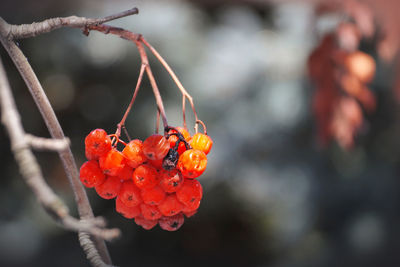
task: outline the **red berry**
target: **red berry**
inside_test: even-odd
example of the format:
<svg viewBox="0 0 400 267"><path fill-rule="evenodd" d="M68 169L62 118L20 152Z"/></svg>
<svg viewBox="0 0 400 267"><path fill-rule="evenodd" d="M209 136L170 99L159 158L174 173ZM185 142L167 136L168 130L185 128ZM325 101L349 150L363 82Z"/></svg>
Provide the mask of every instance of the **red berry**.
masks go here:
<svg viewBox="0 0 400 267"><path fill-rule="evenodd" d="M112 149L106 154L99 158L99 163L101 168L105 174L109 175L114 176L118 175L118 172L122 170L125 165L125 159L122 153L115 149Z"/></svg>
<svg viewBox="0 0 400 267"><path fill-rule="evenodd" d="M124 204L129 207L133 207L136 206L142 202L141 194L140 191L133 182L134 181L126 181L124 182L123 182L119 193L119 197Z"/></svg>
<svg viewBox="0 0 400 267"><path fill-rule="evenodd" d="M119 178L117 177L111 176L107 176L104 182L101 184L95 187L95 189L99 196L105 199L110 199L115 198L118 194L121 187L121 182Z"/></svg>
<svg viewBox="0 0 400 267"><path fill-rule="evenodd" d="M157 205L161 203L164 199L166 195L165 191L159 186L156 186L150 189L144 189L141 191L141 195L144 203L151 205Z"/></svg>
<svg viewBox="0 0 400 267"><path fill-rule="evenodd" d="M125 157L127 160L127 164L133 168L136 168L147 160L143 152L143 144L141 140L137 139L130 141L125 147L122 152Z"/></svg>
<svg viewBox="0 0 400 267"><path fill-rule="evenodd" d="M158 220L162 215L157 206L149 205L142 203L140 206L142 214L143 217L148 220Z"/></svg>
<svg viewBox="0 0 400 267"><path fill-rule="evenodd" d="M177 165L177 169L179 169L184 177L191 178L196 178L200 176L205 170L207 165L207 159L206 155L203 151L192 149L188 150L186 150L179 158Z"/></svg>
<svg viewBox="0 0 400 267"><path fill-rule="evenodd" d="M88 134L85 139L85 154L87 158L87 159L91 160L92 159L97 159L105 154L110 150L111 150L111 139L103 129L95 129Z"/></svg>
<svg viewBox="0 0 400 267"><path fill-rule="evenodd" d="M176 193L177 198L180 202L184 204L185 206L184 210L186 211L190 211L197 210L200 204L200 202L202 198L203 192L201 184L197 180L193 179L185 179L185 180L182 186Z"/></svg>
<svg viewBox="0 0 400 267"><path fill-rule="evenodd" d="M172 216L167 217L165 216L161 217L159 221L159 224L161 228L167 231L175 231L179 229L183 224L184 222L184 218L182 213L179 213L179 214Z"/></svg>
<svg viewBox="0 0 400 267"><path fill-rule="evenodd" d="M172 216L178 214L183 209L184 205L180 202L177 199L175 194L170 194L172 195L167 195L165 199L158 205L158 207L161 213L165 216Z"/></svg>
<svg viewBox="0 0 400 267"><path fill-rule="evenodd" d="M159 220L148 220L144 218L142 217L144 216L138 216L136 217L135 218L135 223L138 225L143 227L144 229L149 230L153 228L157 225L158 221Z"/></svg>
<svg viewBox="0 0 400 267"><path fill-rule="evenodd" d="M149 189L153 187L159 183L158 173L156 169L150 165L144 164L142 166L141 164L138 168L137 167L133 173L133 180L137 187L141 189Z"/></svg>
<svg viewBox="0 0 400 267"><path fill-rule="evenodd" d="M94 160L91 160L86 162L81 166L80 171L80 179L83 184L87 187L91 188L99 185L103 183L106 177L105 176L100 168L98 163Z"/></svg>
<svg viewBox="0 0 400 267"><path fill-rule="evenodd" d="M170 147L169 143L164 136L155 134L150 136L143 142L143 151L146 157L151 160L159 160L164 158L167 154Z"/></svg>
<svg viewBox="0 0 400 267"><path fill-rule="evenodd" d="M161 178L160 185L164 190L165 192L170 193L176 192L180 187L183 183L183 178L181 174L176 170L165 170L161 172Z"/></svg>
<svg viewBox="0 0 400 267"><path fill-rule="evenodd" d="M163 166L163 159L159 159L161 160L148 160L149 164L154 167L158 170L159 170L163 169L162 164Z"/></svg>
<svg viewBox="0 0 400 267"><path fill-rule="evenodd" d="M124 181L129 180L133 179L132 178L133 172L133 168L132 168L128 165L126 164L118 173L117 175L120 179Z"/></svg>
<svg viewBox="0 0 400 267"><path fill-rule="evenodd" d="M116 200L116 211L126 218L131 219L140 215L141 213L140 205L138 205L133 207L129 207L127 206L122 202L120 197L117 197Z"/></svg>
<svg viewBox="0 0 400 267"><path fill-rule="evenodd" d="M202 133L198 133L194 135L190 141L190 145L191 145L193 149L201 150L202 151L206 154L208 154L210 151L212 147L213 143L212 139L207 135Z"/></svg>

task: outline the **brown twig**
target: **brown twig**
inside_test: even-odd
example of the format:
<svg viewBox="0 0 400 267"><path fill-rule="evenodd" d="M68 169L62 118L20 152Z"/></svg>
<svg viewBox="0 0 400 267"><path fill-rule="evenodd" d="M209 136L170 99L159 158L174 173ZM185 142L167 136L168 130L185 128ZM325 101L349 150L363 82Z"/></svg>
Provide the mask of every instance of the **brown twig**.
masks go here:
<svg viewBox="0 0 400 267"><path fill-rule="evenodd" d="M0 24L4 24L5 30L5 37L10 40L20 39L34 37L41 34L47 33L60 28L64 27L83 28L90 25L96 25L131 15L138 14L139 10L136 8L132 8L132 9L125 11L109 16L102 18L87 18L74 16L53 18L45 20L41 22L29 24L16 25L12 25L8 24L0 17Z"/></svg>
<svg viewBox="0 0 400 267"><path fill-rule="evenodd" d="M64 228L75 231L84 231L108 240L117 237L120 232L116 229L103 229L104 225L101 220L78 220L70 216L67 207L62 201L51 189L45 181L38 163L31 149L32 140L39 140L37 137L32 138L32 136L26 135L21 123L21 119L15 105L11 91L4 69L3 65L0 58L0 98L2 121L9 135L11 143L11 149L18 164L21 173L26 183L32 190L38 200L48 213L54 217ZM48 139L44 143L51 143ZM61 140L50 140L54 142ZM66 148L64 139L64 148ZM55 143L52 142L53 148ZM41 138L40 142L44 142Z"/></svg>

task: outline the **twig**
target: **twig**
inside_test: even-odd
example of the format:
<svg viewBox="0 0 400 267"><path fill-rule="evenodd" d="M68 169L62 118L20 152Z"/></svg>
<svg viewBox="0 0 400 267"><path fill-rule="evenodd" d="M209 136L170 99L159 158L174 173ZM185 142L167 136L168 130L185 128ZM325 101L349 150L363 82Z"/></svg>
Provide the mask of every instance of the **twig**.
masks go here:
<svg viewBox="0 0 400 267"><path fill-rule="evenodd" d="M30 134L25 134L25 140L33 149L40 150L60 151L64 150L68 148L70 144L70 140L68 138L60 139L45 138L39 137L34 136Z"/></svg>
<svg viewBox="0 0 400 267"><path fill-rule="evenodd" d="M7 51L25 82L35 102L38 107L43 118L52 137L56 139L61 139L65 138L64 134L47 97L39 81L26 58L20 49L14 42L7 39L7 23L0 18L0 40L3 46ZM58 152L73 191L77 205L79 214L81 219L89 219L94 217L90 204L85 191L79 179L78 172L75 161L70 148ZM111 260L106 246L104 240L98 237L94 237L94 244L105 263L111 264Z"/></svg>
<svg viewBox="0 0 400 267"><path fill-rule="evenodd" d="M12 25L8 24L0 17L0 24L4 24L3 27L6 31L4 36L9 40L13 40L34 37L41 34L50 32L65 26L69 27L78 28L83 28L87 26L92 25L100 24L117 19L128 16L136 14L139 12L137 8L132 8L132 9L125 11L109 16L102 18L87 18L74 16L53 18L45 20L41 22L29 24L16 25Z"/></svg>
<svg viewBox="0 0 400 267"><path fill-rule="evenodd" d="M26 183L32 190L39 201L48 213L54 217L66 229L77 231L84 231L103 238L109 240L118 236L120 232L116 229L106 229L98 228L104 224L97 220L92 220L80 221L70 216L67 207L62 201L51 189L45 181L38 163L31 150L30 145L22 126L20 117L15 105L11 91L4 69L3 65L0 58L0 98L2 121L9 135L11 143L11 149L18 164L21 173ZM55 142L60 140L51 140Z"/></svg>

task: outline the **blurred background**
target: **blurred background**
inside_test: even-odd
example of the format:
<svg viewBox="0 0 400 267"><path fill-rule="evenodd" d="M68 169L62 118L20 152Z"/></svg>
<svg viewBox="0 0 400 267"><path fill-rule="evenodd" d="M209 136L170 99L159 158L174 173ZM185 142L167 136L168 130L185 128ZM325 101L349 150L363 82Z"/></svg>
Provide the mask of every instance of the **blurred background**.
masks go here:
<svg viewBox="0 0 400 267"><path fill-rule="evenodd" d="M207 172L199 179L204 188L204 197L198 213L187 221L178 232L166 232L157 227L148 232L115 212L114 201L101 200L91 188L87 190L95 214L106 218L110 226L121 228L123 237L108 244L114 264L120 266L267 266L276 267L297 266L400 266L400 182L399 178L400 126L399 107L393 95L394 64L378 59L373 39L362 43L362 49L376 58L377 72L370 88L376 97L377 105L375 112L366 114L352 149L344 149L333 141L323 148L317 141L317 128L312 106L314 88L307 75L307 60L323 34L333 30L345 17L339 13L320 16L315 12L317 3L310 1L195 1L162 0L122 1L97 0L79 1L23 0L19 1L1 0L0 15L11 24L29 23L52 17L75 15L89 17L101 17L138 6L140 14L109 23L144 35L170 64L194 99L199 116L207 125L208 133L215 142L209 157ZM79 166L84 162L84 138L92 129L101 128L113 133L129 102L139 73L140 61L136 47L124 40L94 32L87 37L76 29L62 29L38 37L18 42L39 77L66 134L72 140L72 150ZM7 135L2 127L0 131L0 204L0 266L89 266L75 233L67 232L57 226L43 210L22 180L11 152ZM2 47L0 51L26 131L35 135L49 137L48 132L29 93L5 51ZM155 132L156 106L147 78L126 124L130 135L142 139ZM73 214L77 214L73 196L60 161L55 153L36 152L47 181L66 202ZM182 125L180 93L160 63L150 56L152 68L159 85L170 125ZM193 126L193 117L189 116L189 125Z"/></svg>

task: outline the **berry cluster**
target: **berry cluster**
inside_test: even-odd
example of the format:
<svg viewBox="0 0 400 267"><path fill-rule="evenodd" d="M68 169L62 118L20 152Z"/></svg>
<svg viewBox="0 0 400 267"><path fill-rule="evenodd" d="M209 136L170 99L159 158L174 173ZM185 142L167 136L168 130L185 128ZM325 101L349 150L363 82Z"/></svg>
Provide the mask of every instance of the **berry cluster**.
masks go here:
<svg viewBox="0 0 400 267"><path fill-rule="evenodd" d="M184 222L184 216L189 217L196 213L203 195L202 186L196 179L205 171L207 163L207 156L213 143L207 134L197 133L191 136L186 129L179 127L166 127L164 136L156 134L150 136L143 141L136 139L126 143L122 141L116 135L109 135L102 129L96 129L89 133L85 140L85 153L88 160L80 167L80 180L87 187L94 188L99 196L105 199L116 199L116 211L129 219L134 218L135 223L148 230L159 224L162 229L169 231L174 231L180 228ZM121 151L117 150L117 143L122 143L125 148Z"/></svg>

